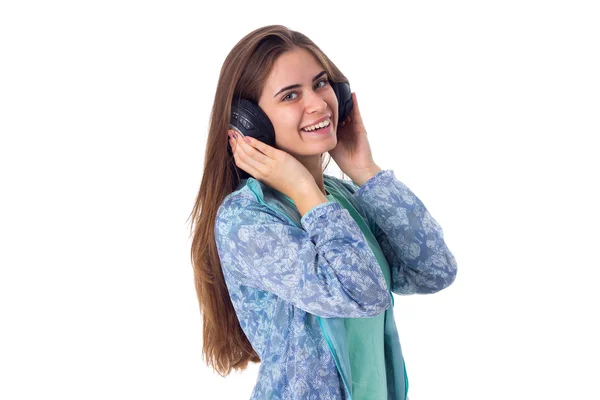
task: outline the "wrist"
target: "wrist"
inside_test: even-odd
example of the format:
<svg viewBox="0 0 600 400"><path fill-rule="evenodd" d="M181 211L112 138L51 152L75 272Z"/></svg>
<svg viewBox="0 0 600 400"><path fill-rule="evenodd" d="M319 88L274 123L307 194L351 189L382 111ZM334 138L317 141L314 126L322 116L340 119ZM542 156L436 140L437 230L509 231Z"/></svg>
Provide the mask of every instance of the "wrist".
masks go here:
<svg viewBox="0 0 600 400"><path fill-rule="evenodd" d="M322 193L320 188L315 184L314 184L305 191L301 193L297 193L292 199L296 206L300 214L303 216L309 211L316 206L320 204L329 202L329 199Z"/></svg>
<svg viewBox="0 0 600 400"><path fill-rule="evenodd" d="M380 167L374 164L367 168L360 170L353 171L352 174L347 174L356 185L361 186L376 175L378 173L382 171Z"/></svg>

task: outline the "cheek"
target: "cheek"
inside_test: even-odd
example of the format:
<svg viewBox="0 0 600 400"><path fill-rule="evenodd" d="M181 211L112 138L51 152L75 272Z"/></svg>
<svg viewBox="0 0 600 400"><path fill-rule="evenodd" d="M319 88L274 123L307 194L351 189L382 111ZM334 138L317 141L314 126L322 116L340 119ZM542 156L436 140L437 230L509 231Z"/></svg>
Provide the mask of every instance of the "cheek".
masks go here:
<svg viewBox="0 0 600 400"><path fill-rule="evenodd" d="M282 113L275 118L270 118L275 131L276 147L280 149L293 148L298 138L298 128L300 125L300 121L291 113L285 112L287 113Z"/></svg>
<svg viewBox="0 0 600 400"><path fill-rule="evenodd" d="M302 121L300 113L292 109L289 109L284 112L280 113L275 119L271 119L276 132L282 135L286 136L290 134L294 134L298 132L300 126Z"/></svg>
<svg viewBox="0 0 600 400"><path fill-rule="evenodd" d="M332 93L332 99L330 103L332 113L335 117L334 119L335 127L337 127L339 120L338 122L339 117L338 112L338 105L337 98L335 95L335 93Z"/></svg>

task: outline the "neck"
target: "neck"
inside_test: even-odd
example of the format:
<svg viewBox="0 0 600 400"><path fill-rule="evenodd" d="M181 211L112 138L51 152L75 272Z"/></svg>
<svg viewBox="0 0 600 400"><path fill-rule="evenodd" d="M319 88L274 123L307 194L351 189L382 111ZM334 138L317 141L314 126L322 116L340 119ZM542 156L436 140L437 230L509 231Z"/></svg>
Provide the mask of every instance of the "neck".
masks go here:
<svg viewBox="0 0 600 400"><path fill-rule="evenodd" d="M322 167L322 156L320 153L319 155L303 157L297 156L298 161L302 163L305 167L312 175L316 184L324 195L326 195L326 191L324 185L324 181Z"/></svg>

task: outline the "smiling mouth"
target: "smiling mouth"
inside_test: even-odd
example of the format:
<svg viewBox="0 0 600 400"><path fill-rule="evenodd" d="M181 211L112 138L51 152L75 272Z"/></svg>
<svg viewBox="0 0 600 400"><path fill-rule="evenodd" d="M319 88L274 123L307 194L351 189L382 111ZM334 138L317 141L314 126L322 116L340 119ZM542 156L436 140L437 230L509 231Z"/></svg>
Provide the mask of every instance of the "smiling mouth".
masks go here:
<svg viewBox="0 0 600 400"><path fill-rule="evenodd" d="M321 130L330 126L331 124L331 118L327 118L326 120L318 124L313 125L309 127L304 128L300 129L305 132L313 132Z"/></svg>
<svg viewBox="0 0 600 400"><path fill-rule="evenodd" d="M310 131L300 131L303 133L309 136L326 136L332 133L333 129L332 124L329 125L322 128Z"/></svg>

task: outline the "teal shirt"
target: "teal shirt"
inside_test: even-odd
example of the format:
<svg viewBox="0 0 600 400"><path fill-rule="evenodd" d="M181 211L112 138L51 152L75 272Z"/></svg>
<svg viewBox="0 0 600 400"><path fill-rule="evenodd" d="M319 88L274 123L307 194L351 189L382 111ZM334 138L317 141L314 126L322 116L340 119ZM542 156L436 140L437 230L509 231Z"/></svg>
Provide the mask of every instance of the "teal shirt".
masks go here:
<svg viewBox="0 0 600 400"><path fill-rule="evenodd" d="M385 311L374 317L362 318L345 318L344 321L347 333L347 341L351 367L353 400L388 400L384 344L384 333ZM380 266L389 291L391 287L391 279L389 265L376 239L370 229L360 215L341 193L332 188L328 188L327 200L337 202L348 211L358 225L365 237Z"/></svg>

